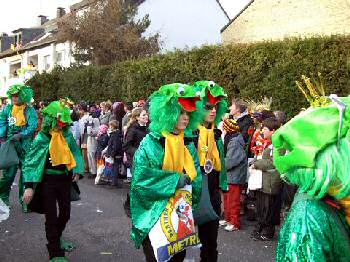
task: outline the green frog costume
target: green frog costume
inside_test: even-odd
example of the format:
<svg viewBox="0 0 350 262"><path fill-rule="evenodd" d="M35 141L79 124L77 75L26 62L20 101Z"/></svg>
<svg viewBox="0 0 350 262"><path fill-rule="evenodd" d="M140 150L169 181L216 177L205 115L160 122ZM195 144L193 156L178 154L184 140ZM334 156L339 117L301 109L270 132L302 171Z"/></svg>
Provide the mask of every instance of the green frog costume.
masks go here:
<svg viewBox="0 0 350 262"><path fill-rule="evenodd" d="M72 122L70 115L70 110L65 100L61 100L50 103L42 112L44 118L41 130L36 137L26 157L23 169L23 178L26 190L32 188L35 192L32 201L28 204L29 208L36 212L45 214L46 221L45 224L46 235L48 242L47 247L51 261L68 261L65 257L65 252L72 248L61 238L64 229L70 217L70 206L72 186L72 178L76 175L84 175L84 161L80 150L70 130L70 125ZM58 213L56 205L58 205L59 212Z"/></svg>
<svg viewBox="0 0 350 262"><path fill-rule="evenodd" d="M350 232L349 228L350 216L350 132L350 97L325 96L323 86L319 83L314 85L309 78L303 77L307 87L306 90L298 81L298 85L312 106L304 112L295 117L277 131L272 138L274 149L274 164L285 180L298 186L299 190L295 198L289 214L280 232L276 261L309 261L313 262L332 261L350 261ZM286 154L280 153L287 150Z"/></svg>
<svg viewBox="0 0 350 262"><path fill-rule="evenodd" d="M7 94L12 103L6 106L0 113L0 139L5 140L9 140L13 142L20 161L18 165L13 166L7 169L3 170L3 175L0 181L0 198L9 206L9 196L12 184L15 178L18 169L22 169L25 157L31 145L38 122L38 117L36 111L30 104L33 97L33 92L31 88L23 84L17 84L10 87ZM24 190L22 180L22 174L19 181L19 197L21 204ZM13 97L17 97L17 103L13 104ZM26 211L26 206L23 204L24 211Z"/></svg>
<svg viewBox="0 0 350 262"><path fill-rule="evenodd" d="M203 114L202 110L196 110L196 104L201 103L199 93L196 94L192 86L176 83L162 86L158 91L154 92L150 98L150 133L144 138L134 156L134 166L130 197L131 205L132 229L131 236L137 248L143 243L165 208L170 198L174 197L178 184L182 183L190 177L192 188L192 201L194 208L199 201L201 190L201 179L196 150L192 141L192 131L196 129ZM189 116L189 123L184 133L176 135L173 132L183 111L187 112ZM184 156L185 159L176 159L180 155ZM176 141L180 141L180 144L174 144ZM180 154L181 151L186 153Z"/></svg>

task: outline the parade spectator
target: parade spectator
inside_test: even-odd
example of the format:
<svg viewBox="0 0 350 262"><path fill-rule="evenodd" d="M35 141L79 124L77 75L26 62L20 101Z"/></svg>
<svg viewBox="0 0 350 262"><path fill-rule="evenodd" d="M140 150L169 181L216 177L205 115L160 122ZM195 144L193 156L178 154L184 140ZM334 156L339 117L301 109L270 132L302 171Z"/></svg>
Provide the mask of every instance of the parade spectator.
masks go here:
<svg viewBox="0 0 350 262"><path fill-rule="evenodd" d="M110 173L106 172L107 177L111 180L111 186L118 186L117 177L118 179L120 165L122 158L122 147L121 136L122 138L121 132L118 127L119 127L119 125L118 121L114 120L113 120L109 122L109 126L108 133L109 137L108 144L106 152L106 162L113 168L110 168Z"/></svg>
<svg viewBox="0 0 350 262"><path fill-rule="evenodd" d="M115 119L115 118L111 110L112 109L112 105L109 102L100 103L102 104L102 109L101 114L99 118L101 126L102 125L108 125L108 124L110 121Z"/></svg>
<svg viewBox="0 0 350 262"><path fill-rule="evenodd" d="M123 132L125 135L125 131L126 127L130 120L132 113L131 115L133 108L133 107L132 103L126 103L126 105L124 107L125 113L126 113L122 119L122 124Z"/></svg>
<svg viewBox="0 0 350 262"><path fill-rule="evenodd" d="M273 149L271 141L271 138L274 133L279 127L279 122L274 118L265 119L262 124L263 138L270 141L263 150L262 158L254 162L253 168L262 171L262 188L256 191L256 197L257 217L258 223L252 234L252 238L255 240L271 240L274 236L275 230L275 226L280 224L281 197L280 194L281 182L280 175L273 164L273 160L272 153Z"/></svg>
<svg viewBox="0 0 350 262"><path fill-rule="evenodd" d="M235 231L240 229L240 214L241 206L240 201L242 190L247 178L247 169L248 165L247 156L245 150L245 145L243 137L239 132L239 127L236 121L231 119L225 119L223 122L223 126L225 134L224 140L225 162L227 173L229 188L229 192L224 194L224 214L225 220L219 220L219 225L224 226L226 231Z"/></svg>
<svg viewBox="0 0 350 262"><path fill-rule="evenodd" d="M246 144L249 140L249 136L248 132L249 128L253 125L253 121L251 117L248 113L247 106L247 104L241 100L235 99L233 99L230 108L230 117L236 120L240 128L240 131Z"/></svg>

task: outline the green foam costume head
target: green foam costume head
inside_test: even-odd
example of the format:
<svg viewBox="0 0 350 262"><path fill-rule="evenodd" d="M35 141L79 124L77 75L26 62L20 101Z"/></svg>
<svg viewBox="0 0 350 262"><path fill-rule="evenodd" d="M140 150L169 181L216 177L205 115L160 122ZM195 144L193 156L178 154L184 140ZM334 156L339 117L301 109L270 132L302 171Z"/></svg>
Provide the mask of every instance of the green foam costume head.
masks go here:
<svg viewBox="0 0 350 262"><path fill-rule="evenodd" d="M192 86L179 83L174 83L162 86L150 96L150 106L149 110L151 123L150 124L150 131L161 133L164 132L169 133L173 132L178 122L178 119L181 113L181 110L185 110L189 113L190 119L189 125L187 126L186 131L191 131L196 130L204 114L203 110L197 110L203 106L196 106L201 103L200 97L200 93L196 93Z"/></svg>
<svg viewBox="0 0 350 262"><path fill-rule="evenodd" d="M202 81L198 81L193 84L194 88L196 92L200 92L200 95L203 101L204 106L209 103L211 105L217 105L217 110L216 114L215 123L217 125L221 122L222 118L222 116L226 113L228 108L227 99L227 95L222 87L212 81L208 81L204 80Z"/></svg>
<svg viewBox="0 0 350 262"><path fill-rule="evenodd" d="M16 84L11 86L7 92L7 94L8 98L12 100L12 98L14 95L18 95L19 101L21 103L29 104L31 101L33 97L33 91L30 86L27 86L23 84Z"/></svg>
<svg viewBox="0 0 350 262"><path fill-rule="evenodd" d="M46 107L41 111L43 115L44 119L42 126L42 130L48 132L57 126L57 125L66 128L73 122L70 115L70 109L65 99L60 99L62 100L52 102Z"/></svg>
<svg viewBox="0 0 350 262"><path fill-rule="evenodd" d="M297 185L303 191L316 198L321 198L326 195L330 186L339 186L339 190L335 197L340 199L350 194L350 134L349 130L350 126L350 97L342 97L330 96L330 98L323 96L314 96L312 103L313 106L298 115L276 131L272 138L274 149L274 164L285 180ZM288 152L282 155L283 150Z"/></svg>

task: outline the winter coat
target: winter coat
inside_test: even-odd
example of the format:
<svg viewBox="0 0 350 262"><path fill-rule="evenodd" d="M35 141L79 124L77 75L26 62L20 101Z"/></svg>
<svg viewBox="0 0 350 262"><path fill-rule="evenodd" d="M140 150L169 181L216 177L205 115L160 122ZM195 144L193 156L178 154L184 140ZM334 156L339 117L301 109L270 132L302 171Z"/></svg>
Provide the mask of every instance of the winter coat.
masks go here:
<svg viewBox="0 0 350 262"><path fill-rule="evenodd" d="M248 165L247 156L244 148L245 144L243 137L240 133L233 135L226 135L225 138L225 163L227 171L228 184L245 184L247 179L247 171Z"/></svg>
<svg viewBox="0 0 350 262"><path fill-rule="evenodd" d="M139 146L142 140L148 133L148 127L146 126L141 126L136 122L129 127L126 133L123 144L123 150L126 154L129 163L132 167L133 162L133 158L135 153Z"/></svg>
<svg viewBox="0 0 350 262"><path fill-rule="evenodd" d="M254 164L255 169L263 171L262 172L262 189L259 190L263 192L272 195L276 195L280 193L281 183L280 175L273 164L273 148L271 144L269 147L265 148L263 152L262 159L256 161Z"/></svg>
<svg viewBox="0 0 350 262"><path fill-rule="evenodd" d="M237 123L240 129L240 133L241 133L244 139L244 141L246 144L249 140L249 136L248 131L249 129L254 123L250 115L248 114L246 114L241 117L237 119Z"/></svg>
<svg viewBox="0 0 350 262"><path fill-rule="evenodd" d="M97 138L97 144L96 157L97 159L101 159L102 155L102 151L108 146L109 138L108 134L103 134Z"/></svg>
<svg viewBox="0 0 350 262"><path fill-rule="evenodd" d="M111 120L115 120L115 117L111 111L109 111L103 114L101 112L100 118L99 116L100 124L101 125L105 125L109 126L108 125Z"/></svg>
<svg viewBox="0 0 350 262"><path fill-rule="evenodd" d="M108 146L106 154L109 157L118 158L118 156L121 160L122 154L122 148L121 131L119 130L115 130L117 131L113 131L109 136Z"/></svg>
<svg viewBox="0 0 350 262"><path fill-rule="evenodd" d="M82 140L82 144L84 142L83 139L86 134L87 136L87 150L91 152L96 152L97 146L97 139L96 139L99 129L100 123L98 118L93 118L92 116L88 115L84 115L79 121L79 126Z"/></svg>

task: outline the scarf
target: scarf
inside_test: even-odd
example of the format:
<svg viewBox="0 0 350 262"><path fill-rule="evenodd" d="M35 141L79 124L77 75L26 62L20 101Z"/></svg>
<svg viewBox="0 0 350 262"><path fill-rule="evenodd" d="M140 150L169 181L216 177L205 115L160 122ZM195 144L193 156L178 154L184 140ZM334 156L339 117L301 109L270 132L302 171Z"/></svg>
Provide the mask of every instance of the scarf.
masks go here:
<svg viewBox="0 0 350 262"><path fill-rule="evenodd" d="M213 166L216 171L221 171L221 161L218 149L216 144L214 130L214 125L211 125L213 126L209 129L203 126L199 126L199 134L198 149L200 162L200 166L204 166L207 158L213 162Z"/></svg>
<svg viewBox="0 0 350 262"><path fill-rule="evenodd" d="M26 124L26 120L25 116L24 111L26 107L25 103L24 105L13 105L12 111L12 115L16 120L15 126L25 126Z"/></svg>
<svg viewBox="0 0 350 262"><path fill-rule="evenodd" d="M192 155L190 153L184 143L184 134L182 131L179 135L169 134L162 134L165 138L165 151L162 170L172 171L180 173L186 173L191 179L193 181L197 175L197 173Z"/></svg>
<svg viewBox="0 0 350 262"><path fill-rule="evenodd" d="M345 213L345 217L348 224L349 226L350 224L350 196L347 196L347 197L340 199L337 200L337 201L340 205ZM339 186L330 186L328 192L332 197L336 196L339 192L341 188L341 185L337 185Z"/></svg>
<svg viewBox="0 0 350 262"><path fill-rule="evenodd" d="M52 162L52 166L57 166L62 164L66 165L67 169L70 170L76 167L76 162L72 153L63 135L62 130L55 130L55 129L50 132L51 136L50 147L50 157Z"/></svg>

